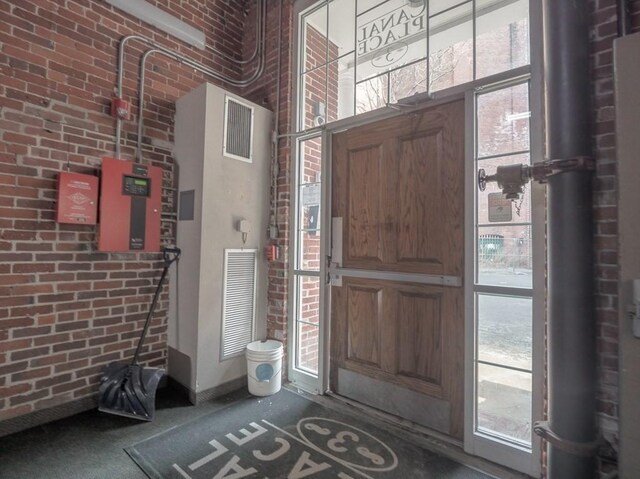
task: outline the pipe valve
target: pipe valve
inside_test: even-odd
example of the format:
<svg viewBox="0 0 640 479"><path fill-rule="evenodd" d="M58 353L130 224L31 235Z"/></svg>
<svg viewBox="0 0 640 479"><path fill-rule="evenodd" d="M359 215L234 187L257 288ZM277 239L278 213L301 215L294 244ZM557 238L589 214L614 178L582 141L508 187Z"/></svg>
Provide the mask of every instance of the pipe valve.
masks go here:
<svg viewBox="0 0 640 479"><path fill-rule="evenodd" d="M576 158L549 160L532 165L518 164L503 166L498 166L494 175L487 175L484 169L479 169L477 178L479 190L485 191L487 183L496 182L507 199L518 200L521 194L523 194L524 187L529 181L534 180L540 183L546 183L549 177L562 172L583 170L590 171L595 170L595 162L593 158L587 157L574 157Z"/></svg>
<svg viewBox="0 0 640 479"><path fill-rule="evenodd" d="M485 191L487 183L492 182L497 182L506 198L512 200L517 200L523 192L523 188L531 180L531 167L521 164L504 166L498 166L495 175L487 175L484 169L478 170L478 186L481 191Z"/></svg>

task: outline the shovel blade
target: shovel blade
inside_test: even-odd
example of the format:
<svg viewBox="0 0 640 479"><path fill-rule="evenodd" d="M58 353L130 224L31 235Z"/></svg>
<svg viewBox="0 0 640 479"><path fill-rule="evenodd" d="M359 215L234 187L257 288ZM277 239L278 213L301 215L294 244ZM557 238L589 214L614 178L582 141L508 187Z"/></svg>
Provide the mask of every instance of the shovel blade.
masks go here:
<svg viewBox="0 0 640 479"><path fill-rule="evenodd" d="M164 373L164 369L149 368L123 363L111 363L105 370L102 377L99 392L99 411L124 416L139 420L152 421L155 415L155 398L158 384Z"/></svg>

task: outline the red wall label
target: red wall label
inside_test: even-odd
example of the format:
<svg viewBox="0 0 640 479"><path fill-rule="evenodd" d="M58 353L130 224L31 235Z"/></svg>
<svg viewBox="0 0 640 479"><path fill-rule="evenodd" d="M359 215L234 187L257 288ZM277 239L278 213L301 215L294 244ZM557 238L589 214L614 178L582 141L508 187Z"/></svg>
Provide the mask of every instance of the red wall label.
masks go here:
<svg viewBox="0 0 640 479"><path fill-rule="evenodd" d="M95 176L66 172L60 172L58 176L57 206L56 211L56 222L61 223L95 225L97 221L98 191L98 178Z"/></svg>

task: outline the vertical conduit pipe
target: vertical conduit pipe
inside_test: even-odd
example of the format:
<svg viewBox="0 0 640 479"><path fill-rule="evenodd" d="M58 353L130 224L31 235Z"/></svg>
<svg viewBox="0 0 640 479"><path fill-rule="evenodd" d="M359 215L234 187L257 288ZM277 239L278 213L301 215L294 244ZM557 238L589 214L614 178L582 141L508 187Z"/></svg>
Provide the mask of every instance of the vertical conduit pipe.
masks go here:
<svg viewBox="0 0 640 479"><path fill-rule="evenodd" d="M630 7L629 0L617 0L618 36L622 37L628 35L631 30L631 24Z"/></svg>
<svg viewBox="0 0 640 479"><path fill-rule="evenodd" d="M548 189L548 328L549 428L561 438L576 443L591 443L596 439L596 335L593 290L594 273L593 258L592 177L589 170L563 171L549 178ZM547 159L566 159L592 156L589 44L589 6L587 0L543 0L546 127ZM549 444L548 467L550 479L572 479L593 478L595 469L594 457L574 455Z"/></svg>

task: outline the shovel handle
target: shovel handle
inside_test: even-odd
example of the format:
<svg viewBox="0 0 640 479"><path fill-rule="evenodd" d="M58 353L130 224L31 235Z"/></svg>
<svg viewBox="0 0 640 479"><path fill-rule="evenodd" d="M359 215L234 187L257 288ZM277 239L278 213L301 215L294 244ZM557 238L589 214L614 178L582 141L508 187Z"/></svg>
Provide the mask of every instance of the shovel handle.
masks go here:
<svg viewBox="0 0 640 479"><path fill-rule="evenodd" d="M139 341L130 366L136 365L140 352L150 324L151 318L156 307L162 286L170 266L174 262L178 259L181 253L180 249L176 247L165 247L163 251L164 267L153 297Z"/></svg>

